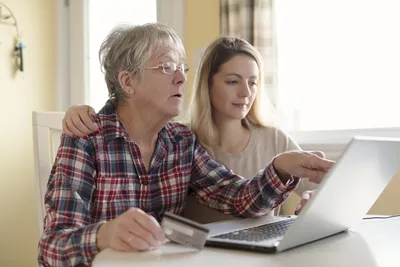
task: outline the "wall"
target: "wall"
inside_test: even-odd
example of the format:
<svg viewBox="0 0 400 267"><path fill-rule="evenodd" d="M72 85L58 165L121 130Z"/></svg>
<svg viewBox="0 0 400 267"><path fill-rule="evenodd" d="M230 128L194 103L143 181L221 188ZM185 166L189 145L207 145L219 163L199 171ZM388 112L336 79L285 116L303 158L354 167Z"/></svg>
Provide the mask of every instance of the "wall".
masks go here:
<svg viewBox="0 0 400 267"><path fill-rule="evenodd" d="M0 107L0 119L2 123L0 134L0 234L0 266L22 266L26 267L37 266L37 244L39 236L39 231L37 219L37 202L35 188L33 157L32 125L31 116L33 110L54 110L54 85L55 65L53 61L55 56L54 44L55 34L55 0L2 0L1 2L8 6L17 18L22 35L23 41L26 45L24 52L25 71L14 76L14 60L11 56L14 43L15 30L9 26L0 25L0 93L2 101Z"/></svg>
<svg viewBox="0 0 400 267"><path fill-rule="evenodd" d="M374 205L369 212L371 214L383 214L387 215L396 214L400 214L400 206L399 202L400 190L400 170L393 178L385 190L378 199L375 203Z"/></svg>
<svg viewBox="0 0 400 267"><path fill-rule="evenodd" d="M192 89L194 76L197 66L195 65L196 53L200 50L206 47L215 39L220 35L220 10L219 1L215 0L204 0L200 1L186 0L184 3L184 18L185 22L184 31L184 45L186 49L187 57L188 58L187 62L190 67L190 71L188 77L188 81L185 90L185 104L190 96Z"/></svg>

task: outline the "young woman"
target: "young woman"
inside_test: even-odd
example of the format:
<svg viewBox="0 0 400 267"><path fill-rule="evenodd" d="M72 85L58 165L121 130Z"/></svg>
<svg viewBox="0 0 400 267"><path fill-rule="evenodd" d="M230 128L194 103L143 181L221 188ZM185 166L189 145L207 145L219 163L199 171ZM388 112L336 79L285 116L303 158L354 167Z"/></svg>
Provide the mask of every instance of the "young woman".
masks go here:
<svg viewBox="0 0 400 267"><path fill-rule="evenodd" d="M196 135L199 142L215 160L227 168L244 177L253 177L278 155L287 151L300 149L298 145L286 134L261 116L261 106L270 107L269 102L266 98L262 99L263 89L263 70L262 59L258 51L244 39L236 37L222 36L210 44L202 57L196 77L189 108L190 120L185 123ZM64 132L69 135L83 136L97 130L97 125L92 122L96 112L89 106L74 106L68 110L63 121ZM184 216L202 223L207 223L233 218L211 209L199 203L190 193ZM300 197L305 191L316 189L317 185L302 178L295 191ZM270 122L273 116L272 109L264 109L269 111L264 117L269 117ZM280 213L278 208L268 214L275 215ZM318 156L323 156L320 152L316 152Z"/></svg>

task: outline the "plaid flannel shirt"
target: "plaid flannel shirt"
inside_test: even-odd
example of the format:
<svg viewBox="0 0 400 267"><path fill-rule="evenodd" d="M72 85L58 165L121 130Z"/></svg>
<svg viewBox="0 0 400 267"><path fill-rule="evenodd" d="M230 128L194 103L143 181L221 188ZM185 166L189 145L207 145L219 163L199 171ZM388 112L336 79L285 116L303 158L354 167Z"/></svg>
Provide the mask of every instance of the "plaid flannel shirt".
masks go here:
<svg viewBox="0 0 400 267"><path fill-rule="evenodd" d="M159 133L154 152L148 172L144 166L138 146L132 142L110 103L107 103L97 116L96 120L100 126L98 131L84 138L71 138L62 134L61 143L50 176L45 197L46 216L44 222L44 232L39 243L39 264L45 266L65 266L90 265L95 255L99 252L96 243L96 235L100 226L107 221L115 218L132 207L140 208L160 221L163 213L167 211L182 215L188 190L190 187L202 203L223 213L246 217L262 215L281 204L298 183L298 179L292 177L285 186L277 176L271 162L250 181L234 174L212 159L196 140L195 135L184 126L177 123L168 123Z"/></svg>

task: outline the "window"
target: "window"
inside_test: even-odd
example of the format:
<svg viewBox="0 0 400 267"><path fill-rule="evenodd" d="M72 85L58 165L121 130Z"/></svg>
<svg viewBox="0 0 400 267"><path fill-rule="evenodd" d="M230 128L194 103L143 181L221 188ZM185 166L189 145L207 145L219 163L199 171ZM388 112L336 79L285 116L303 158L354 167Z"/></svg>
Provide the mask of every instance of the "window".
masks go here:
<svg viewBox="0 0 400 267"><path fill-rule="evenodd" d="M71 0L67 1L56 1L57 13L57 57L56 61L57 67L56 88L57 110L65 111L70 105L85 104L92 105L97 111L103 106L108 96L108 91L104 82L104 77L100 69L98 51L101 43L106 36L116 25L125 23L134 24L141 24L157 21L168 25L177 31L178 35L183 39L184 11L184 0L87 0Z"/></svg>
<svg viewBox="0 0 400 267"><path fill-rule="evenodd" d="M367 0L305 0L301 1L275 1L278 57L278 111L288 131L309 131L400 127L399 111L400 103L400 1L392 0L373 1Z"/></svg>
<svg viewBox="0 0 400 267"><path fill-rule="evenodd" d="M89 61L88 65L89 69L89 85L88 104L93 106L98 111L105 103L108 98L108 91L104 80L104 76L100 69L100 64L98 54L99 49L102 42L107 35L116 25L125 23L132 24L141 24L157 21L157 13L156 0L107 0L98 1L100 0L89 0L88 5L88 39L89 47L88 49Z"/></svg>

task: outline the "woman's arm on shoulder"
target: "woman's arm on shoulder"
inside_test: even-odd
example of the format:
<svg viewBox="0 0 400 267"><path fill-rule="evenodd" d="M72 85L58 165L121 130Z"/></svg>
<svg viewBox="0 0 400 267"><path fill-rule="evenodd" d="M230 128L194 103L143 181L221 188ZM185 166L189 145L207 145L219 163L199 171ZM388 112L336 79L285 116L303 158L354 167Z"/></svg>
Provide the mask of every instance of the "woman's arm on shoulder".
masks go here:
<svg viewBox="0 0 400 267"><path fill-rule="evenodd" d="M63 133L71 137L82 137L94 132L98 130L98 126L95 122L95 118L96 114L94 110L91 106L85 105L76 105L70 107L66 112L63 119L62 124Z"/></svg>

